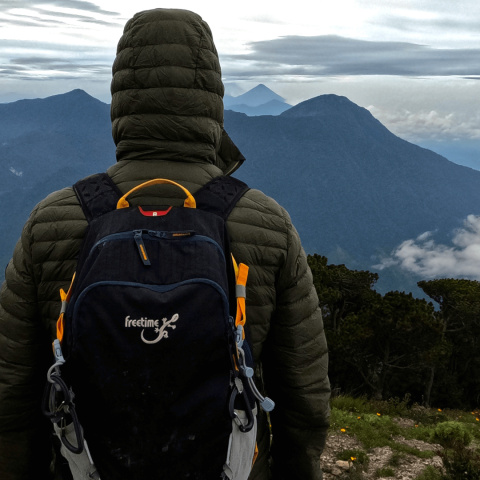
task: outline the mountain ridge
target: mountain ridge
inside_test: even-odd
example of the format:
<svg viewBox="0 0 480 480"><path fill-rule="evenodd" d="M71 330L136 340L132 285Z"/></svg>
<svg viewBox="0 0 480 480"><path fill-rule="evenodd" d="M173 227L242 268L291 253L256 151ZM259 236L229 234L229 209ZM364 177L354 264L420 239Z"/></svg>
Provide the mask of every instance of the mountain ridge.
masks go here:
<svg viewBox="0 0 480 480"><path fill-rule="evenodd" d="M231 110L244 113L250 116L271 115L278 115L291 107L292 106L285 102L285 99L274 92L263 84L261 84L238 96L233 97L228 95L224 97L224 105L225 109Z"/></svg>
<svg viewBox="0 0 480 480"><path fill-rule="evenodd" d="M447 241L452 231L460 227L467 214L480 214L480 172L454 164L445 158L395 136L366 109L355 104L345 97L322 95L296 105L278 116L250 116L229 110L225 110L225 128L248 160L234 175L275 199L289 211L307 252L326 255L331 263L344 263L350 268L368 270L401 242L427 231L436 232L436 239ZM0 199L9 229L2 243L2 261L7 262L24 222L35 203L52 191L71 185L81 177L104 170L115 161L115 146L112 139L109 106L77 89L67 93L45 99L0 105ZM379 289L415 291L417 279L398 270L391 269L380 272L387 280L379 282ZM20 135L6 127L24 125ZM35 121L21 123L24 117Z"/></svg>

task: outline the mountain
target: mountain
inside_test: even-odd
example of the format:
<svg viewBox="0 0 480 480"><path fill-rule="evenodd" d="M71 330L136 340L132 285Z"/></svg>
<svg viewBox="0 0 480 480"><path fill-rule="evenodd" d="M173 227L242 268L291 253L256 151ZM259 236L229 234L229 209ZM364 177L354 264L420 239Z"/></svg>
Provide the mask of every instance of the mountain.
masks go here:
<svg viewBox="0 0 480 480"><path fill-rule="evenodd" d="M287 104L283 98L264 85L260 84L247 92L241 95L234 97L228 95L224 97L224 105L225 109L232 110L238 112L244 113L250 116L269 115L278 115L291 107L291 105Z"/></svg>
<svg viewBox="0 0 480 480"><path fill-rule="evenodd" d="M426 231L434 231L437 242L449 242L451 234L469 214L480 214L480 172L450 162L446 158L396 137L365 109L356 105L346 98L333 95L322 95L299 104L276 116L250 116L232 111L225 111L225 127L248 161L234 174L274 198L289 211L307 252L326 255L331 263L344 263L348 268L369 270L404 240L414 238ZM28 100L0 105L0 199L3 215L3 234L0 240L1 262L6 265L22 226L35 203L52 191L72 184L80 177L103 170L115 161L115 149L111 136L109 106L91 97L81 90L44 99ZM392 267L381 272L377 290L384 292L390 290L412 291L417 296L423 296L415 284L420 279Z"/></svg>
<svg viewBox="0 0 480 480"><path fill-rule="evenodd" d="M76 179L106 169L115 159L115 146L112 139L110 117L110 107L79 89L71 92L42 99L24 100L0 105L0 203L2 210L2 233L0 241L0 282L3 277L3 271L26 219L36 203L52 191L71 185Z"/></svg>
<svg viewBox="0 0 480 480"><path fill-rule="evenodd" d="M287 208L302 238L306 251L326 255L331 263L344 263L350 268L369 270L404 240L415 238L426 231L436 232L435 239L439 242L447 242L453 230L459 227L468 214L480 214L480 172L449 162L446 158L396 137L365 109L356 105L346 98L333 95L323 95L301 103L276 117L251 117L233 112L226 112L225 128L248 160L236 174L252 186L261 188ZM396 289L410 291L421 297L421 292L416 286L417 278L392 267L381 272L377 287L383 291Z"/></svg>
<svg viewBox="0 0 480 480"><path fill-rule="evenodd" d="M111 163L114 146L111 134L110 107L80 90L74 90L66 94L49 97L45 99L23 100L7 104L0 104L0 193L15 185L22 189L36 185L39 179L52 176L58 178L57 185L63 186L63 178L71 178L72 174L82 175L90 171L90 163L97 161L101 164L96 168L103 168Z"/></svg>

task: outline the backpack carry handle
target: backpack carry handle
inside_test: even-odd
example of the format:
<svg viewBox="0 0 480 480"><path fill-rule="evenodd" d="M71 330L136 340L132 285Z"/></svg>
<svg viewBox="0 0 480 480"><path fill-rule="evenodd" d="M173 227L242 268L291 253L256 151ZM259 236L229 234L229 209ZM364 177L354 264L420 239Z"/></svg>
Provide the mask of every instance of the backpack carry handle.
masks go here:
<svg viewBox="0 0 480 480"><path fill-rule="evenodd" d="M196 208L196 202L194 198L190 192L186 188L179 184L173 181L168 179L157 178L152 180L145 182L135 187L129 191L118 200L116 209L129 208L129 203L126 199L129 195L142 188L158 184L168 184L176 186L183 190L187 197L184 202L184 207L189 208Z"/></svg>

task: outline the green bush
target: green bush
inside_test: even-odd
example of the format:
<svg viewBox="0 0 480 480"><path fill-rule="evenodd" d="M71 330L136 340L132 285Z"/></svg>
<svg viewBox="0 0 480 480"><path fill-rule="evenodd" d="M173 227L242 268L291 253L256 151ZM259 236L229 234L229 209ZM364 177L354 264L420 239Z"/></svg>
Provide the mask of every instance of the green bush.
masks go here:
<svg viewBox="0 0 480 480"><path fill-rule="evenodd" d="M401 461L405 456L406 455L402 452L394 451L393 452L388 462L388 465L392 467L397 467L400 465Z"/></svg>
<svg viewBox="0 0 480 480"><path fill-rule="evenodd" d="M472 434L468 430L465 424L455 421L448 421L437 424L433 432L432 439L434 442L438 443L444 447L453 449L468 446L471 442L473 438Z"/></svg>
<svg viewBox="0 0 480 480"><path fill-rule="evenodd" d="M396 475L395 474L394 470L390 467L384 467L376 470L375 475L377 478L384 477L393 477Z"/></svg>
<svg viewBox="0 0 480 480"><path fill-rule="evenodd" d="M417 480L442 480L445 478L439 470L432 466L428 466L414 479Z"/></svg>
<svg viewBox="0 0 480 480"><path fill-rule="evenodd" d="M445 480L480 480L480 453L463 447L458 447L455 449L447 449L440 453L446 472Z"/></svg>
<svg viewBox="0 0 480 480"><path fill-rule="evenodd" d="M349 396L344 395L340 395L335 397L332 397L331 402L332 407L339 410L351 412L359 414L369 412L371 412L373 407L370 401L364 396L356 398Z"/></svg>

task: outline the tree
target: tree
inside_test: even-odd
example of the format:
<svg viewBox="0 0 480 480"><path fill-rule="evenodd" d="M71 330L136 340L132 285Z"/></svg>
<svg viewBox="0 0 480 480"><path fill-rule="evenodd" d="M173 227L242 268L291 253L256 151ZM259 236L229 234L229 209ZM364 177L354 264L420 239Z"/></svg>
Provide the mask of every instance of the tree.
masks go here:
<svg viewBox="0 0 480 480"><path fill-rule="evenodd" d="M328 265L328 258L315 254L308 256L308 262L313 274L314 284L318 294L320 303L322 310L324 321L333 332L338 332L341 328L342 323L349 314L358 312L363 306L367 305L378 295L373 289L374 285L378 279L378 274L367 271L361 271L351 270L343 265Z"/></svg>
<svg viewBox="0 0 480 480"><path fill-rule="evenodd" d="M362 349L357 349L357 356L353 362L375 398L380 399L390 396L402 396L407 392L423 398L423 402L428 404L430 400L430 389L422 387L429 384L427 380L432 374L432 370L442 351L442 340L443 324L436 314L432 304L422 299L416 299L411 294L395 291L386 294L368 308L362 309L357 320L357 331L370 332L369 337L364 337Z"/></svg>
<svg viewBox="0 0 480 480"><path fill-rule="evenodd" d="M379 275L368 271L351 270L342 265L328 265L328 258L318 255L308 257L324 318L326 333L330 354L330 376L333 386L354 393L369 393L379 398L392 393L398 394L400 388L405 388L403 395L411 387L415 380L420 386L415 388L420 390L419 397L429 398L429 389L426 393L422 387L429 382L425 378L431 374L429 367L438 355L438 346L442 333L442 328L436 315L432 304L403 293L391 292L383 297L373 289Z"/></svg>
<svg viewBox="0 0 480 480"><path fill-rule="evenodd" d="M445 339L449 346L450 353L438 390L438 396L447 391L447 398L442 399L444 403L449 402L458 407L476 407L480 402L480 344L480 282L463 279L438 279L427 281L422 281L417 284L431 298L440 304L440 311L444 324L444 333Z"/></svg>

